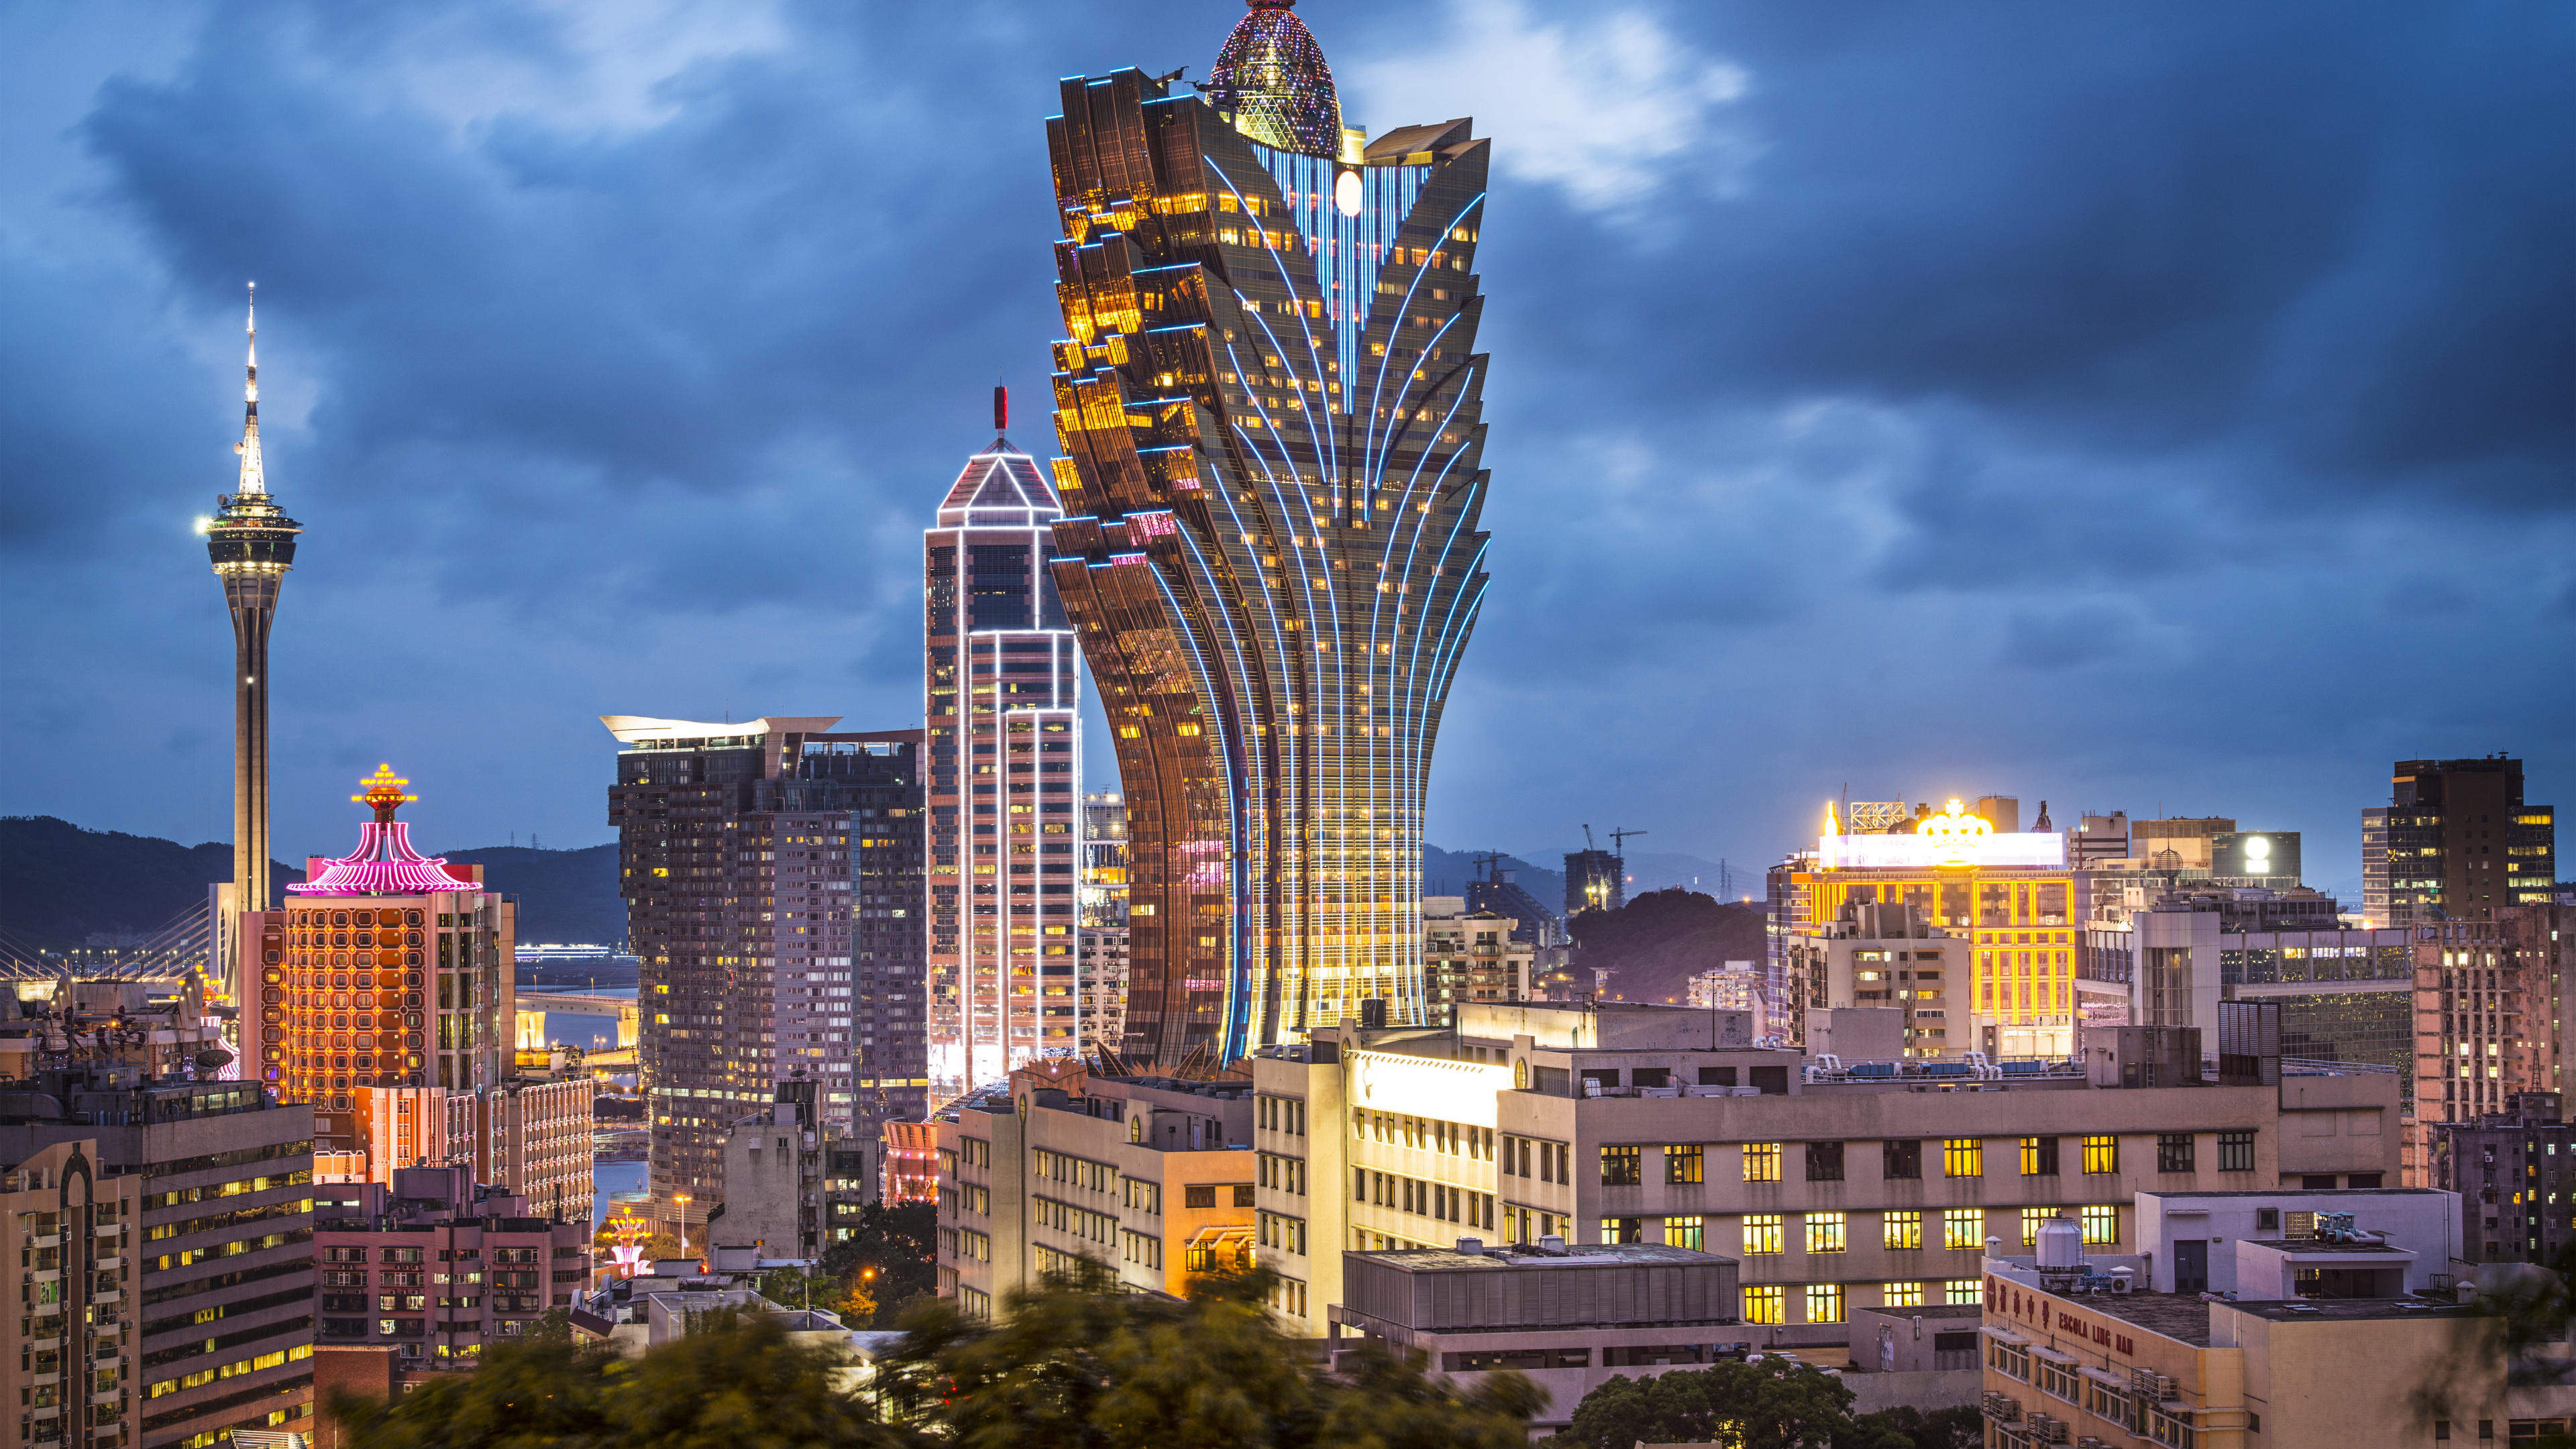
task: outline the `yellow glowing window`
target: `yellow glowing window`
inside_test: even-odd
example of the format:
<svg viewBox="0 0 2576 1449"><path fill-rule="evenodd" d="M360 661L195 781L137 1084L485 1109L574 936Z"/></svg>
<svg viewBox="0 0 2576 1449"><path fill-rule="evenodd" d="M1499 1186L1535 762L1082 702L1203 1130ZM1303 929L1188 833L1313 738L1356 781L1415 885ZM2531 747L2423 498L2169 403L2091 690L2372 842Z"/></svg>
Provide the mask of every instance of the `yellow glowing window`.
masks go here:
<svg viewBox="0 0 2576 1449"><path fill-rule="evenodd" d="M1778 1214L1753 1214L1743 1218L1743 1253L1747 1255L1776 1255L1783 1251L1783 1217Z"/></svg>
<svg viewBox="0 0 2576 1449"><path fill-rule="evenodd" d="M1890 1250L1919 1250L1922 1246L1922 1214L1918 1211L1892 1211L1883 1215L1882 1232L1883 1247Z"/></svg>
<svg viewBox="0 0 2576 1449"><path fill-rule="evenodd" d="M1982 1139L1945 1139L1943 1151L1943 1170L1946 1177L1982 1177Z"/></svg>
<svg viewBox="0 0 2576 1449"><path fill-rule="evenodd" d="M1946 1210L1943 1215L1943 1247L1948 1250L1983 1249L1985 1233L1982 1210L1973 1208Z"/></svg>
<svg viewBox="0 0 2576 1449"><path fill-rule="evenodd" d="M1806 1316L1809 1323L1840 1323L1845 1321L1845 1292L1841 1284L1816 1284L1806 1287Z"/></svg>
<svg viewBox="0 0 2576 1449"><path fill-rule="evenodd" d="M1924 1306L1924 1285L1921 1281L1888 1282L1883 1289L1883 1305L1888 1307L1911 1308Z"/></svg>
<svg viewBox="0 0 2576 1449"><path fill-rule="evenodd" d="M1745 1182L1778 1182L1781 1177L1781 1143L1745 1143L1742 1150L1742 1177Z"/></svg>
<svg viewBox="0 0 2576 1449"><path fill-rule="evenodd" d="M1836 1253L1847 1251L1846 1216L1843 1212L1813 1212L1806 1215L1806 1250L1810 1253Z"/></svg>
<svg viewBox="0 0 2576 1449"><path fill-rule="evenodd" d="M2114 1246L2118 1240L2118 1208L2111 1205L2084 1206L2081 1210L2082 1240L2088 1246Z"/></svg>
<svg viewBox="0 0 2576 1449"><path fill-rule="evenodd" d="M1746 1322L1756 1324L1779 1324L1784 1322L1785 1289L1778 1286L1751 1286L1743 1289L1743 1315Z"/></svg>
<svg viewBox="0 0 2576 1449"><path fill-rule="evenodd" d="M2116 1137L2108 1135L2085 1136L2082 1140L2082 1169L2085 1174L2104 1173L2116 1173L2118 1169L2118 1146Z"/></svg>

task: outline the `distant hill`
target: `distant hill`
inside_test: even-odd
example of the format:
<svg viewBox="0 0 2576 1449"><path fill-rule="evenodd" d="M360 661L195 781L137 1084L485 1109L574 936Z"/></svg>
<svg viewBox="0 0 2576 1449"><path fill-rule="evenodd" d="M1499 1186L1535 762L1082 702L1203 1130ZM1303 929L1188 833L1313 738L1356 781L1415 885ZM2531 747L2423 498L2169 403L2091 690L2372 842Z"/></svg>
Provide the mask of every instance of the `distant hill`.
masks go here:
<svg viewBox="0 0 2576 1449"><path fill-rule="evenodd" d="M614 842L575 850L553 850L518 847L488 847L438 852L453 862L483 864L487 886L502 891L517 903L517 940L523 944L560 943L622 944L627 938L626 907L618 892L618 847Z"/></svg>
<svg viewBox="0 0 2576 1449"><path fill-rule="evenodd" d="M1730 869L1733 897L1749 895L1759 900L1764 893L1764 873L1760 867L1748 868L1744 862L1723 863L1683 853L1631 850L1624 857L1629 879L1628 894L1632 899L1642 894L1675 887L1699 891L1715 898L1719 896L1722 864ZM1540 858L1560 861L1569 851L1539 851ZM1610 843L1604 838L1601 845L1607 849Z"/></svg>
<svg viewBox="0 0 2576 1449"><path fill-rule="evenodd" d="M1707 894L1667 888L1632 897L1622 910L1579 914L1570 925L1578 946L1577 967L1609 967L1608 994L1621 1000L1649 1002L1687 1001L1689 977L1732 960L1763 961L1767 948L1761 907L1719 902Z"/></svg>
<svg viewBox="0 0 2576 1449"><path fill-rule="evenodd" d="M0 929L23 947L52 950L131 944L205 902L208 885L231 880L231 846L214 841L190 847L163 839L85 829L50 816L0 817ZM273 878L279 886L304 880L303 871L272 861Z"/></svg>
<svg viewBox="0 0 2576 1449"><path fill-rule="evenodd" d="M204 902L208 885L231 879L231 847L222 841L186 846L162 839L82 828L52 817L0 817L0 929L25 947L60 950L145 936ZM607 844L579 850L560 851L505 847L436 852L455 862L484 864L487 884L518 903L520 941L621 943L626 937L625 909L617 891L617 848ZM273 861L273 877L280 887L305 879L303 870Z"/></svg>
<svg viewBox="0 0 2576 1449"><path fill-rule="evenodd" d="M1464 895L1468 883L1480 878L1474 857L1495 853L1489 850L1448 851L1425 843L1422 853L1422 894L1427 895ZM1547 868L1520 857L1506 855L1500 868L1515 871L1517 883L1550 910L1562 912L1565 891L1562 871Z"/></svg>

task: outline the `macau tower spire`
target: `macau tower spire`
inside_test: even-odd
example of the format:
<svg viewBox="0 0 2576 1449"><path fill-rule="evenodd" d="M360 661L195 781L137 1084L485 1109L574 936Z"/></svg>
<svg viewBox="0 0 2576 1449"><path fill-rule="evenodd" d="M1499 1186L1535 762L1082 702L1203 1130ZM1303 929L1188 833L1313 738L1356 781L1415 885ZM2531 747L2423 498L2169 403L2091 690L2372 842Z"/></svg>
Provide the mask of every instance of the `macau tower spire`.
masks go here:
<svg viewBox="0 0 2576 1449"><path fill-rule="evenodd" d="M270 864L269 688L268 639L283 578L293 562L300 525L285 515L266 486L259 429L254 286L246 327L249 345L245 389L245 413L236 490L217 497L217 513L203 525L213 570L222 583L236 643L234 678L236 741L234 781L233 910L268 910L273 904Z"/></svg>

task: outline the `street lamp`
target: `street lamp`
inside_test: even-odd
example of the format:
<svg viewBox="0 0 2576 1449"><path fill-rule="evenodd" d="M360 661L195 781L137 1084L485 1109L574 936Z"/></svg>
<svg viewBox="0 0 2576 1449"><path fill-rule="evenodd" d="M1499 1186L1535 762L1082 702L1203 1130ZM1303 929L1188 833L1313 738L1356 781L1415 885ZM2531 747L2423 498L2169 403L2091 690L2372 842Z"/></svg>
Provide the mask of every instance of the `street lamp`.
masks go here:
<svg viewBox="0 0 2576 1449"><path fill-rule="evenodd" d="M692 1200L692 1196L685 1192L674 1193L674 1201L680 1212L682 1258L687 1257L687 1242L689 1229L688 1216L688 1205Z"/></svg>

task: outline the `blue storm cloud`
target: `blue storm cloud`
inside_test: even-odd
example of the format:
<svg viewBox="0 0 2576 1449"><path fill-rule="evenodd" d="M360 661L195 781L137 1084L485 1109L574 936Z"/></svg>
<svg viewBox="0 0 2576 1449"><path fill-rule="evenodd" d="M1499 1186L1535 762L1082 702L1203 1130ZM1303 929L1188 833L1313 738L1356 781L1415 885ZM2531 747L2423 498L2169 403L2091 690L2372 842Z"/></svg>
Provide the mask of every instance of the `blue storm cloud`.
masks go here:
<svg viewBox="0 0 2576 1449"><path fill-rule="evenodd" d="M1485 247L1494 586L1448 713L1431 802L1434 840L1541 849L1615 816L1668 849L1759 863L1811 828L1815 801L2002 791L2072 807L2223 814L2306 832L2317 878L2357 879L2357 818L2395 757L2511 750L2532 757L2534 797L2570 803L2569 633L2576 628L2576 122L2570 13L2552 4L2176 7L1427 4L1395 11L1307 0L1352 118L1377 128L1473 113L1498 158ZM1205 65L1236 13L1213 0L1084 7L492 3L16 8L0 16L0 416L11 594L4 809L199 840L229 828L228 632L190 520L231 483L242 281L259 279L270 480L310 531L276 632L278 841L286 856L346 848L351 778L387 758L415 780L427 842L605 839L606 714L832 713L875 728L917 719L917 530L983 427L989 382L1014 385L1017 441L1042 453L1053 229L1041 127L1063 73Z"/></svg>

